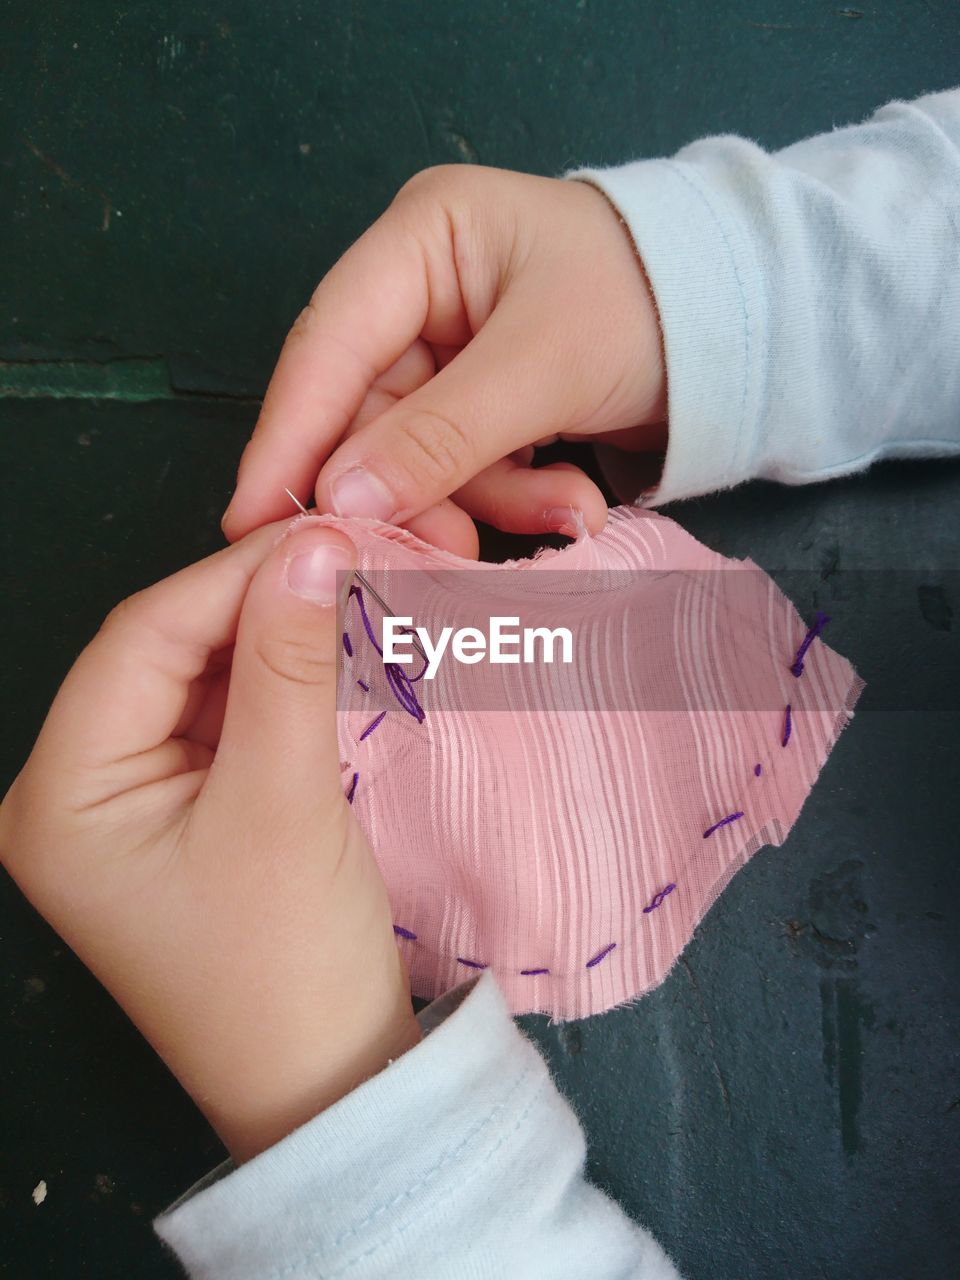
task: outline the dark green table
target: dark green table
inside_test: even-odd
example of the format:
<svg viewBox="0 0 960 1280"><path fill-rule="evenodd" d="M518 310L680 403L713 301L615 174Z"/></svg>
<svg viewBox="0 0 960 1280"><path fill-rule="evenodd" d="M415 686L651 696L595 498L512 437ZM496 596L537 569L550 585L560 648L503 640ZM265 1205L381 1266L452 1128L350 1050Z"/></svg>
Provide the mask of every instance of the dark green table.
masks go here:
<svg viewBox="0 0 960 1280"><path fill-rule="evenodd" d="M218 518L282 334L322 272L416 168L443 161L477 161L555 174L568 165L668 152L699 133L733 129L773 146L863 115L885 99L948 86L960 65L960 14L949 0L912 0L860 10L806 0L752 4L584 2L403 5L377 2L209 6L88 1L84 6L6 4L0 58L3 266L0 276L0 492L6 567L2 781L19 767L59 678L116 599L219 545ZM880 467L867 476L803 491L755 485L672 512L719 551L752 557L776 575L806 615L819 605L834 615L830 641L862 670L870 686L786 846L761 852L725 891L663 987L630 1009L563 1029L525 1018L590 1132L592 1176L657 1233L690 1278L809 1277L933 1280L960 1272L958 1037L956 1033L960 659L960 466ZM152 1241L148 1219L219 1158L219 1146L186 1098L93 980L3 878L0 882L0 1273L16 1277L173 1277L178 1271ZM30 1193L41 1177L50 1191L39 1208Z"/></svg>

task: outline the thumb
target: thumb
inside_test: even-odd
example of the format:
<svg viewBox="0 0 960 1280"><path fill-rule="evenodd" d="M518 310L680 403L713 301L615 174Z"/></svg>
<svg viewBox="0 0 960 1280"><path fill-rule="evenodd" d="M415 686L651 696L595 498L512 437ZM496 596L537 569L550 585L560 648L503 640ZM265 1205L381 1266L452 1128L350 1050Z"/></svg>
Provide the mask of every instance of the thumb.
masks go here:
<svg viewBox="0 0 960 1280"><path fill-rule="evenodd" d="M221 738L209 781L219 782L234 807L242 803L245 820L264 821L272 830L331 815L331 806L343 803L336 725L338 622L356 563L356 550L348 538L311 517L296 522L254 575L244 602L238 627Z"/></svg>
<svg viewBox="0 0 960 1280"><path fill-rule="evenodd" d="M317 507L343 515L371 517L403 524L468 483L492 464L548 434L569 429L582 417L570 391L569 354L559 342L543 353L543 319L534 306L512 298L504 301L462 351L429 381L344 440L320 472L316 488ZM545 505L579 505L592 499L593 485L583 476L583 495L572 489L567 477L562 499Z"/></svg>

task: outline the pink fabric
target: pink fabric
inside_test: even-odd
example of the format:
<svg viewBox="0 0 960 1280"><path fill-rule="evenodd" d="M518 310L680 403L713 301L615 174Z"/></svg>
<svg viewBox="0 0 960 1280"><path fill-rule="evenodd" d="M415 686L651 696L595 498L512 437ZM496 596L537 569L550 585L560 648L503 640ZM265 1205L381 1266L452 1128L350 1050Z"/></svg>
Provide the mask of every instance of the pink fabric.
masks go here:
<svg viewBox="0 0 960 1280"><path fill-rule="evenodd" d="M574 666L552 674L567 685L546 699L543 666L478 669L446 661L434 681L415 685L425 716L421 724L397 703L351 599L345 623L353 656L343 655L339 733L345 790L354 785L353 805L385 876L415 995L432 998L469 976L472 964L491 967L514 1012L541 1011L560 1021L598 1013L647 992L664 978L714 899L757 848L782 844L863 686L850 664L818 638L810 646L800 678L789 670L807 627L770 578L749 561L730 561L704 547L671 520L649 511L620 507L600 535L507 567L459 561L392 527L369 521L322 519L346 531L360 549L359 569L377 584L381 570L419 569L415 621L434 634L489 590L517 597L516 583L539 583L513 609L576 624L584 645ZM536 569L572 571L585 590L551 598ZM509 679L506 700L478 710L478 691ZM391 612L404 614L403 574L391 574ZM629 585L604 591L601 571L649 570L615 579ZM743 815L704 835L714 824L736 812ZM381 610L367 598L378 633ZM383 710L385 717L361 740L362 733ZM784 746L786 706L790 705L790 733Z"/></svg>

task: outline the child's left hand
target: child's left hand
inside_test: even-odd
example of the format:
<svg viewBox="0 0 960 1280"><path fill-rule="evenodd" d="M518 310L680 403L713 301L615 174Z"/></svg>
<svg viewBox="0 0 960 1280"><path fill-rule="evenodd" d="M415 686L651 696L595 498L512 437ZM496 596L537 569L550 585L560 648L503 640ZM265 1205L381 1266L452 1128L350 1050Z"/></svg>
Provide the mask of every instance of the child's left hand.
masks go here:
<svg viewBox="0 0 960 1280"><path fill-rule="evenodd" d="M268 527L122 603L67 675L28 762L0 807L0 858L29 898L106 986L188 1089L238 1161L261 1151L340 1097L419 1040L405 970L396 947L387 895L375 861L343 795L335 724L338 574L341 599L354 564L354 549L344 536L304 520L275 548L278 526Z"/></svg>

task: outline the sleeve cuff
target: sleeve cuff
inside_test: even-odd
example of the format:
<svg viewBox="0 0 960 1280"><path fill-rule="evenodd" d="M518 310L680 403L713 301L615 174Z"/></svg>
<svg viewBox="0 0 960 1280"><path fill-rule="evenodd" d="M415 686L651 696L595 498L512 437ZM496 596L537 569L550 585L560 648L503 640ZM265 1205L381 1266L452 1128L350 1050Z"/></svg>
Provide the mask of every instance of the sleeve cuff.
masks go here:
<svg viewBox="0 0 960 1280"><path fill-rule="evenodd" d="M765 299L761 277L749 237L726 203L722 191L706 186L693 164L674 160L647 160L609 169L579 169L564 176L591 183L607 197L624 221L646 270L657 304L663 336L667 371L669 440L660 483L639 493L629 484L640 463L630 455L607 447L598 451L602 467L618 495L650 507L732 486L751 477L765 369Z"/></svg>
<svg viewBox="0 0 960 1280"><path fill-rule="evenodd" d="M178 1212L202 1192L238 1171L232 1158L227 1158L198 1180L158 1217L153 1224L160 1238L180 1254L176 1233L184 1229L189 1236L192 1229L191 1215ZM458 1008L477 984L478 978L472 978L432 1001L416 1015L424 1039ZM266 1152L258 1159L262 1166L270 1163L267 1159L271 1152ZM262 1176L270 1178L270 1170L266 1169ZM281 1142L270 1150L274 1151L285 1144ZM315 1125L320 1121L318 1116L310 1123ZM290 1143L292 1150L297 1145ZM299 1131L308 1128L309 1123ZM259 1162L252 1160L251 1165Z"/></svg>
<svg viewBox="0 0 960 1280"><path fill-rule="evenodd" d="M273 1147L231 1173L229 1164L214 1171L155 1221L155 1229L194 1277L267 1280L308 1275L385 1275L402 1266L421 1276L473 1275L469 1261L515 1256L536 1223L552 1222L547 1239L563 1236L554 1213L572 1185L580 1184L594 1209L602 1239L621 1257L647 1261L643 1275L676 1276L655 1242L627 1221L614 1205L581 1181L586 1142L575 1117L554 1086L541 1056L516 1027L493 977L487 974L438 1000L420 1015L428 1035L406 1055Z"/></svg>

